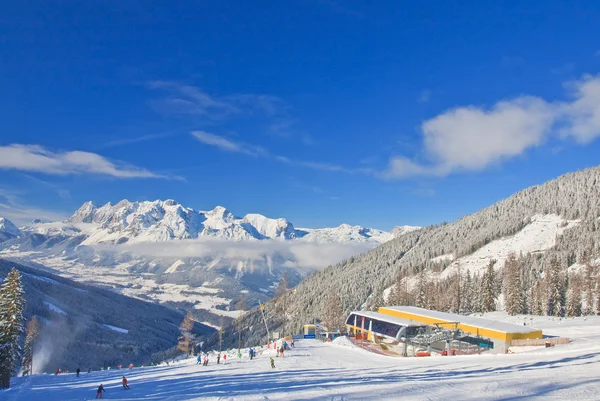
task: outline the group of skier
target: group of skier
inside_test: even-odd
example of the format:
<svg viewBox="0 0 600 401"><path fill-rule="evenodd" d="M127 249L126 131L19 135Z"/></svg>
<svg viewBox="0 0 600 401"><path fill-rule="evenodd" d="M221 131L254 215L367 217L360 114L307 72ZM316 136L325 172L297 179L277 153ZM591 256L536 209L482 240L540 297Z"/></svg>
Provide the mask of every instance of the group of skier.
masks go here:
<svg viewBox="0 0 600 401"><path fill-rule="evenodd" d="M284 351L289 349L289 347L294 347L294 341L293 338L289 344L285 341L283 341L280 347L274 342L273 347L277 352L277 356L284 357ZM203 355L198 355L196 364L198 365L202 363L203 366L208 366L209 359L207 352ZM97 390L96 399L102 399L105 391L102 383ZM130 389L127 378L123 375L122 380L123 387L126 391ZM251 360L257 356L255 348L250 347L248 351ZM275 368L275 360L271 357L269 357L271 368ZM216 358L218 364L220 364L221 354L219 353ZM225 365L227 358L227 354L223 354L223 362ZM80 372L80 368L77 368L77 377L79 377ZM242 354L238 352L238 357L241 361ZM129 368L132 369L134 365L130 365ZM62 371L57 370L56 375ZM87 372L91 372L91 367Z"/></svg>
<svg viewBox="0 0 600 401"><path fill-rule="evenodd" d="M96 399L101 399L103 398L103 394L105 391L105 390L102 383L98 388L97 390ZM128 379L124 376L122 377L122 381L123 389L126 390L130 390L130 388L128 384Z"/></svg>

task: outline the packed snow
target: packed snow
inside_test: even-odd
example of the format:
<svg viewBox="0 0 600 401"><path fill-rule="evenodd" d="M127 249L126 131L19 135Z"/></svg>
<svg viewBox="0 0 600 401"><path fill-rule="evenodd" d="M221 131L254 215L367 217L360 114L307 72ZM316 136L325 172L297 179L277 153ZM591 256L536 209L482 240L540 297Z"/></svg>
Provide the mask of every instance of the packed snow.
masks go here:
<svg viewBox="0 0 600 401"><path fill-rule="evenodd" d="M210 353L208 366L197 365L194 358L154 367L135 367L131 369L115 369L85 373L77 379L74 374L42 375L14 379L12 389L0 391L0 398L7 401L64 401L92 399L101 382L105 388L104 398L114 400L160 400L173 401L196 400L248 400L252 401L299 400L449 400L598 400L598 382L600 375L600 317L567 319L533 316L509 316L496 311L484 317L519 324L524 321L544 330L546 335L567 336L572 340L569 344L551 347L524 347L513 354L491 355L440 356L420 358L399 358L372 353L356 346L345 337L328 344L314 340L297 340L295 347L286 352L284 357L276 357L273 350L258 347L258 357L251 361L245 349L241 361L236 358L236 350L228 351L227 363L216 364L215 353ZM124 390L120 381L124 374L128 379L131 390ZM275 369L270 367L269 356L275 360Z"/></svg>

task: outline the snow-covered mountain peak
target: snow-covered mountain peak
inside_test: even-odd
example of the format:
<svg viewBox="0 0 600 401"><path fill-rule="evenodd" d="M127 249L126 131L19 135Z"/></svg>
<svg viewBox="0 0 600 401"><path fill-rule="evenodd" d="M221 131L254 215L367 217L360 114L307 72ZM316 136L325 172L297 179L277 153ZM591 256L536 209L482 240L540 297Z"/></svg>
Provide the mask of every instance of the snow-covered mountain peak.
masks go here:
<svg viewBox="0 0 600 401"><path fill-rule="evenodd" d="M20 234L20 230L9 220L5 218L0 217L0 233L3 233L8 234L12 236L17 236Z"/></svg>
<svg viewBox="0 0 600 401"><path fill-rule="evenodd" d="M81 206L67 221L73 223L91 223L93 219L94 215L98 208L90 201L88 201Z"/></svg>
<svg viewBox="0 0 600 401"><path fill-rule="evenodd" d="M247 214L242 220L242 224L251 226L262 236L268 238L278 238L291 239L295 238L295 230L292 223L283 218L272 219L260 214Z"/></svg>
<svg viewBox="0 0 600 401"><path fill-rule="evenodd" d="M175 200L163 200L131 202L127 200L122 200L113 205L109 202L99 208L91 202L85 202L66 223L67 225L88 224L85 228L88 236L81 245L91 245L101 243L124 243L155 242L184 239L193 239L206 236L231 240L257 240L280 239L287 240L302 239L306 241L330 243L368 242L375 245L383 243L404 232L398 227L396 235L379 230L367 228L358 225L342 224L336 228L313 229L295 229L292 223L284 218L270 218L260 214L250 213L241 218L236 217L225 207L219 206L207 211L197 211L190 208L186 208ZM408 232L407 226L401 228ZM89 227L95 227L90 233Z"/></svg>

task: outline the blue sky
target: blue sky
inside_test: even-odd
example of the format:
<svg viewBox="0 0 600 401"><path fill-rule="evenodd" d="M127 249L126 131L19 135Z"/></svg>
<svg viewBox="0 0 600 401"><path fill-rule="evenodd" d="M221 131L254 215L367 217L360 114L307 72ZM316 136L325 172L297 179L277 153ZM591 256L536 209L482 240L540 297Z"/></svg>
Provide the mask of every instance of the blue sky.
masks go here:
<svg viewBox="0 0 600 401"><path fill-rule="evenodd" d="M394 1L241 1L5 2L0 23L0 214L22 223L35 217L54 219L71 213L87 199L97 204L127 200L175 199L194 209L207 210L221 204L237 215L261 213L271 217L285 217L299 227L334 226L345 223L388 229L400 224L424 225L454 220L529 186L581 168L597 165L600 159L600 6L598 2L535 1L527 2L437 1L413 3Z"/></svg>

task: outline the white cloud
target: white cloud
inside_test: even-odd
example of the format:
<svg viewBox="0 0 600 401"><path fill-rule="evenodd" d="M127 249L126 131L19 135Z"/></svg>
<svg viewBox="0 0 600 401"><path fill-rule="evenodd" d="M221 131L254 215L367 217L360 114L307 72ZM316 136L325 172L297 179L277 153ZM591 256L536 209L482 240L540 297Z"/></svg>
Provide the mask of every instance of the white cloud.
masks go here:
<svg viewBox="0 0 600 401"><path fill-rule="evenodd" d="M561 112L566 120L565 126L559 131L563 137L568 136L574 137L576 141L583 144L588 143L600 135L600 76L593 77L588 75L581 80L567 83L567 87L572 91L574 98L573 102L568 102L562 105Z"/></svg>
<svg viewBox="0 0 600 401"><path fill-rule="evenodd" d="M100 155L93 153L81 151L52 152L39 145L12 144L5 146L0 146L0 169L25 171L56 175L89 174L105 175L120 178L178 178L156 174L146 169L118 162L112 162Z"/></svg>
<svg viewBox="0 0 600 401"><path fill-rule="evenodd" d="M99 249L106 251L115 250L119 252L129 252L141 256L157 258L180 258L184 257L203 258L207 257L225 259L244 259L256 261L267 261L279 256L287 260L287 266L317 269L323 268L349 257L370 250L375 245L368 243L330 244L315 243L301 240L287 240L237 241L204 237L199 239L152 243L126 244L115 246L99 246Z"/></svg>
<svg viewBox="0 0 600 401"><path fill-rule="evenodd" d="M203 131L194 131L190 134L197 140L204 144L215 147L223 151L235 153L240 153L252 156L270 159L281 163L303 167L315 170L334 172L359 173L365 173L368 169L350 169L334 164L297 160L292 159L284 156L273 154L263 148L247 144L240 142L236 142L221 136Z"/></svg>
<svg viewBox="0 0 600 401"><path fill-rule="evenodd" d="M421 175L433 175L442 176L458 171L480 171L492 165L515 157L522 154L529 149L541 145L551 136L573 137L580 143L586 143L600 136L600 76L586 76L582 79L568 84L573 94L573 100L565 102L549 102L539 97L523 96L508 100L500 101L488 109L471 105L452 109L422 123L421 128L423 143L423 161L418 161L402 156L391 157L388 168L378 175L385 178L403 178Z"/></svg>
<svg viewBox="0 0 600 401"><path fill-rule="evenodd" d="M421 124L426 150L430 159L435 161L434 172L445 173L455 170L479 170L492 163L518 155L528 148L541 144L545 136L549 132L554 116L553 108L541 99L533 97L523 97L512 100L499 102L489 110L472 107L464 107L451 110ZM418 173L418 168L412 170Z"/></svg>
<svg viewBox="0 0 600 401"><path fill-rule="evenodd" d="M213 146L223 151L238 153L241 153L253 156L257 156L263 154L267 155L265 151L261 148L241 143L242 142L235 142L224 137L203 131L194 131L190 134L197 140L207 145Z"/></svg>

